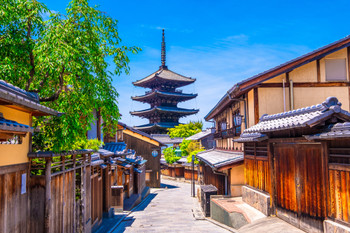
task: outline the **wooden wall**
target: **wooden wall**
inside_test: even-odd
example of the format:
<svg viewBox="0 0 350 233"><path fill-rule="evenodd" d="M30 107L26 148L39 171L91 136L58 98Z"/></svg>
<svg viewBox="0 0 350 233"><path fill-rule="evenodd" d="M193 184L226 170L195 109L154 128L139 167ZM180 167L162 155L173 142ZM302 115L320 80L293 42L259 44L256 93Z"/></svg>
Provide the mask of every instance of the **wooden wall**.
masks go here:
<svg viewBox="0 0 350 233"><path fill-rule="evenodd" d="M328 173L329 179L329 192L328 217L337 221L344 222L349 226L350 224L350 148L348 148L348 142L344 141L340 141L331 143L329 150L329 169Z"/></svg>
<svg viewBox="0 0 350 233"><path fill-rule="evenodd" d="M27 181L28 179L28 163L23 164L4 166L0 167L0 231L5 233L10 232L27 232L27 226L29 222L29 197L27 187L25 193L21 195L21 178L22 174L27 173Z"/></svg>
<svg viewBox="0 0 350 233"><path fill-rule="evenodd" d="M211 167L208 166L204 164L202 165L201 165L203 173L203 181L205 185L207 185L211 184L217 188L218 190L218 195L225 195L225 176L221 175L214 174ZM228 185L229 187L229 184Z"/></svg>
<svg viewBox="0 0 350 233"><path fill-rule="evenodd" d="M245 170L245 183L250 186L261 190L266 192L270 192L270 175L268 159L267 152L267 144L247 143L245 146L245 155L244 162Z"/></svg>
<svg viewBox="0 0 350 233"><path fill-rule="evenodd" d="M161 148L142 140L127 134L123 134L123 137L124 141L127 145L128 149L132 149L136 151L136 155L142 156L143 158L147 160L146 167L147 171L151 170L150 174L150 179L147 183L146 181L147 186L152 187L160 187L160 166ZM152 153L153 149L158 151L158 156L156 157L152 157Z"/></svg>

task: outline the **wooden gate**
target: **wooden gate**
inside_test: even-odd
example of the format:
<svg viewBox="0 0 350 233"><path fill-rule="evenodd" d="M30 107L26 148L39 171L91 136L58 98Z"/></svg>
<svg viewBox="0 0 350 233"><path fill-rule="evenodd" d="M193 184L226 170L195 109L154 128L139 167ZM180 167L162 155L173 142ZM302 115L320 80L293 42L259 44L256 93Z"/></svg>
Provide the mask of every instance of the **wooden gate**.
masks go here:
<svg viewBox="0 0 350 233"><path fill-rule="evenodd" d="M275 195L275 201L277 216L306 231L323 231L322 222L326 216L326 212L325 192L322 187L324 186L324 175L322 171L322 149L321 144L303 143L286 143L284 144L276 144L274 148L275 168L276 186Z"/></svg>

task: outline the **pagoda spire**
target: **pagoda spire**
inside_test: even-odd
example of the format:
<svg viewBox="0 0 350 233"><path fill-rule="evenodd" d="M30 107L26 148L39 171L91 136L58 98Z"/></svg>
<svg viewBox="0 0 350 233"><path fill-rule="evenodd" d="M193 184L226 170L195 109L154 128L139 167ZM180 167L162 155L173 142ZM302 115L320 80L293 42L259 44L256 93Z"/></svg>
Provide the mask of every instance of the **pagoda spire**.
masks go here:
<svg viewBox="0 0 350 233"><path fill-rule="evenodd" d="M162 29L162 36L161 51L161 64L160 69L167 69L167 66L165 65L166 61L166 47L165 40L164 29Z"/></svg>

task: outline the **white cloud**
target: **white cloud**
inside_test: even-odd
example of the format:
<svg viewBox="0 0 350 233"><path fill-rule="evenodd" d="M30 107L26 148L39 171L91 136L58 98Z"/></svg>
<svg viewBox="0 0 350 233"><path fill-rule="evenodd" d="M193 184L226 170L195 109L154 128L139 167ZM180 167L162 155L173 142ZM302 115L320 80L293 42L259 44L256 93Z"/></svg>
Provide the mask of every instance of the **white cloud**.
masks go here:
<svg viewBox="0 0 350 233"><path fill-rule="evenodd" d="M243 35L234 35L224 38L209 46L205 47L194 46L190 48L186 48L177 46L170 46L167 52L167 64L170 69L181 74L198 79L195 83L183 88L184 92L191 93L198 93L198 97L194 100L179 104L180 107L193 108L200 108L198 115L182 118L182 122L186 122L190 120L202 120L230 88L236 83L296 57L311 50L306 47L295 45L270 45L251 43L248 36ZM142 54L137 56L142 56L142 61L134 62L130 63L131 71L130 77L123 80L118 79L116 83L120 96L119 102L122 115L122 119L126 124L135 125L147 123L147 120L136 117L131 117L128 111L145 109L150 106L130 100L131 95L142 95L147 89L133 87L131 82L143 78L157 70L160 60L160 52L158 48L144 47ZM206 126L212 125L207 122Z"/></svg>

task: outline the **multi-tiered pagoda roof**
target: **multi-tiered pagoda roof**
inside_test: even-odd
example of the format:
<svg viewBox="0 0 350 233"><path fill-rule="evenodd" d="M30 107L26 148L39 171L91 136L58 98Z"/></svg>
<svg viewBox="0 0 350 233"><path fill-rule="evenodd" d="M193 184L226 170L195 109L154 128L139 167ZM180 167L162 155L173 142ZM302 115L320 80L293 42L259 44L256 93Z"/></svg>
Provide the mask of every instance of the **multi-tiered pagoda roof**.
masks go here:
<svg viewBox="0 0 350 233"><path fill-rule="evenodd" d="M182 93L182 91L176 89L185 86L195 82L195 79L181 75L168 69L168 68L165 64L165 50L164 31L163 29L162 46L162 54L161 58L162 64L159 68L159 70L144 78L132 83L136 86L152 89L144 94L146 95L132 97L133 100L145 103L150 104L150 108L144 110L129 112L133 115L149 119L149 124L137 126L135 128L148 133L166 133L168 128L172 128L179 124L179 118L197 113L200 110L194 109L177 108L178 103L195 98L198 94L190 94Z"/></svg>

